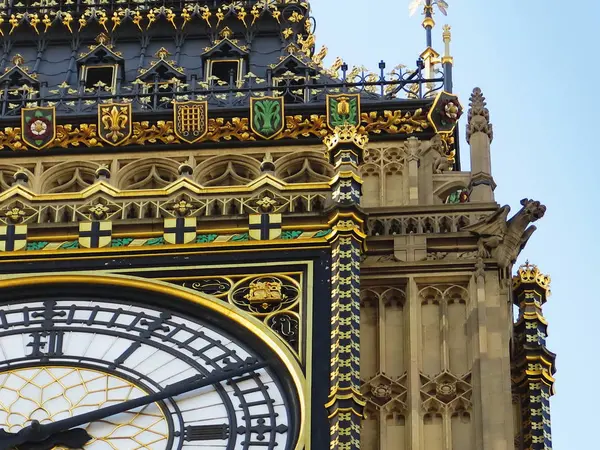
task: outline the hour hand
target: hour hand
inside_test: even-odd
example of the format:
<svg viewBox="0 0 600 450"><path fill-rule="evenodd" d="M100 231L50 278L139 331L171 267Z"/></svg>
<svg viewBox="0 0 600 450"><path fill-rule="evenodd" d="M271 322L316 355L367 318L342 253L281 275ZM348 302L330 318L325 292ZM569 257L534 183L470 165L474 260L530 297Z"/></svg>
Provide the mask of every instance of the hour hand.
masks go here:
<svg viewBox="0 0 600 450"><path fill-rule="evenodd" d="M41 425L37 421L33 421L31 425L23 429L16 433L11 433L0 428L0 450L7 450L11 449L24 450L50 450L57 446L61 446L73 449L81 448L92 438L85 429L78 428L62 431L50 435L45 432L45 427Z"/></svg>
<svg viewBox="0 0 600 450"><path fill-rule="evenodd" d="M86 443L92 439L85 429L79 428L75 428L54 434L45 440L40 442L28 442L17 447L17 450L50 450L58 446L73 449L78 449L83 447Z"/></svg>

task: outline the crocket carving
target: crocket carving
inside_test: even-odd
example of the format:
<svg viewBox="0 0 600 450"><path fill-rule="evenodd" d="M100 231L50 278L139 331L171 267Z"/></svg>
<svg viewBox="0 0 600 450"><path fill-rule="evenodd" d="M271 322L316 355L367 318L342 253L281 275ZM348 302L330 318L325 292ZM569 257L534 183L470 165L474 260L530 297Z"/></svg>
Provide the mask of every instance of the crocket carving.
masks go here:
<svg viewBox="0 0 600 450"><path fill-rule="evenodd" d="M525 246L530 237L537 228L533 225L529 226L529 224L536 221L544 216L546 207L538 201L527 199L520 200L523 207L510 219L506 220L511 208L507 205L503 206L490 216L475 224L462 228L462 230L471 232L479 237L479 255L484 258L492 257L496 259L500 267L504 269L515 262L520 252Z"/></svg>

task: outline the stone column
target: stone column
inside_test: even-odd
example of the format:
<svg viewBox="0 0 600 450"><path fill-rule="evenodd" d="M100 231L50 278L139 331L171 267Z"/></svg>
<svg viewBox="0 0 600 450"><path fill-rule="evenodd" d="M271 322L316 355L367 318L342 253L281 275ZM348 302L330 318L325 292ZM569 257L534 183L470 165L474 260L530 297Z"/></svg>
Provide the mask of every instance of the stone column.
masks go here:
<svg viewBox="0 0 600 450"><path fill-rule="evenodd" d="M467 133L466 135L467 141L470 145L471 165L470 196L471 202L494 202L494 196L493 192L496 186L491 173L491 160L490 145L493 139L493 128L489 121L489 112L486 106L485 99L480 88L475 88L470 98L470 108L468 114Z"/></svg>
<svg viewBox="0 0 600 450"><path fill-rule="evenodd" d="M502 295L501 282L497 270L489 270L480 258L476 266L476 270L471 281L471 287L474 303L470 312L471 316L472 347L474 352L473 379L473 409L476 415L474 422L476 449L481 450L511 450L513 446L513 430L512 421L506 419L512 417L511 390L511 375L509 357L510 338L508 331L511 319L506 308L506 296Z"/></svg>
<svg viewBox="0 0 600 450"><path fill-rule="evenodd" d="M406 146L407 154L406 158L408 169L408 204L413 205L419 204L419 160L420 156L419 154L421 145L418 139L419 138L411 137L407 140Z"/></svg>
<svg viewBox="0 0 600 450"><path fill-rule="evenodd" d="M335 168L335 174L330 183L334 205L330 221L333 232L329 238L332 250L331 287L331 346L330 391L327 405L330 422L330 450L358 450L360 446L360 426L365 403L360 392L360 271L361 256L366 239L363 229L364 223L363 215L359 207L362 181L358 173L358 166L362 161L364 149L368 141L367 136L359 134L353 126L343 126L335 129L332 135L326 137L324 141L327 147L330 160Z"/></svg>
<svg viewBox="0 0 600 450"><path fill-rule="evenodd" d="M518 450L552 450L550 407L549 399L554 393L555 354L549 351L546 346L547 330L547 323L543 316L542 307L549 295L550 277L542 274L536 266L527 263L520 267L517 274L513 279L514 303L519 307L519 318L514 327L514 349L512 360L513 380L515 384L515 392L519 400L522 429L516 446Z"/></svg>

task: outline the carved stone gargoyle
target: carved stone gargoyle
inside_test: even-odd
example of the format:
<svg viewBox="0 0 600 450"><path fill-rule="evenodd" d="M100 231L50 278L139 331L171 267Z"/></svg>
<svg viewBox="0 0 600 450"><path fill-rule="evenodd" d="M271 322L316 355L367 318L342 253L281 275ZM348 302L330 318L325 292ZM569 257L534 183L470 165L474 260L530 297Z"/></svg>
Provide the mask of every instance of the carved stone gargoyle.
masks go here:
<svg viewBox="0 0 600 450"><path fill-rule="evenodd" d="M525 246L530 237L537 228L533 225L529 226L529 224L536 221L544 216L546 207L538 201L531 200L526 198L520 202L523 207L510 219L506 220L511 208L507 205L503 206L490 216L475 224L462 228L462 230L470 232L478 236L479 256L483 258L495 258L500 268L505 269L515 262L520 252Z"/></svg>

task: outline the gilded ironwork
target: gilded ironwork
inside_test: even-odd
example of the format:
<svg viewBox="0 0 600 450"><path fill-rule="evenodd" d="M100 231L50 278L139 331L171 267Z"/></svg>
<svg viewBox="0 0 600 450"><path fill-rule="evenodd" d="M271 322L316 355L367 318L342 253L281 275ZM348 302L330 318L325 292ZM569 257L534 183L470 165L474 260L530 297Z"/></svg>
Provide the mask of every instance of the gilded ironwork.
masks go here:
<svg viewBox="0 0 600 450"><path fill-rule="evenodd" d="M98 106L98 136L105 142L112 146L120 146L126 143L132 135L133 130L132 123L132 108L130 103L105 103Z"/></svg>
<svg viewBox="0 0 600 450"><path fill-rule="evenodd" d="M22 139L26 144L34 149L39 150L43 149L52 144L56 136L56 112L54 106L45 107L23 108L21 111L21 121Z"/></svg>
<svg viewBox="0 0 600 450"><path fill-rule="evenodd" d="M177 137L183 141L190 144L200 141L209 132L208 117L208 103L205 101L197 101L177 102L176 100L173 104L174 116L174 132Z"/></svg>

